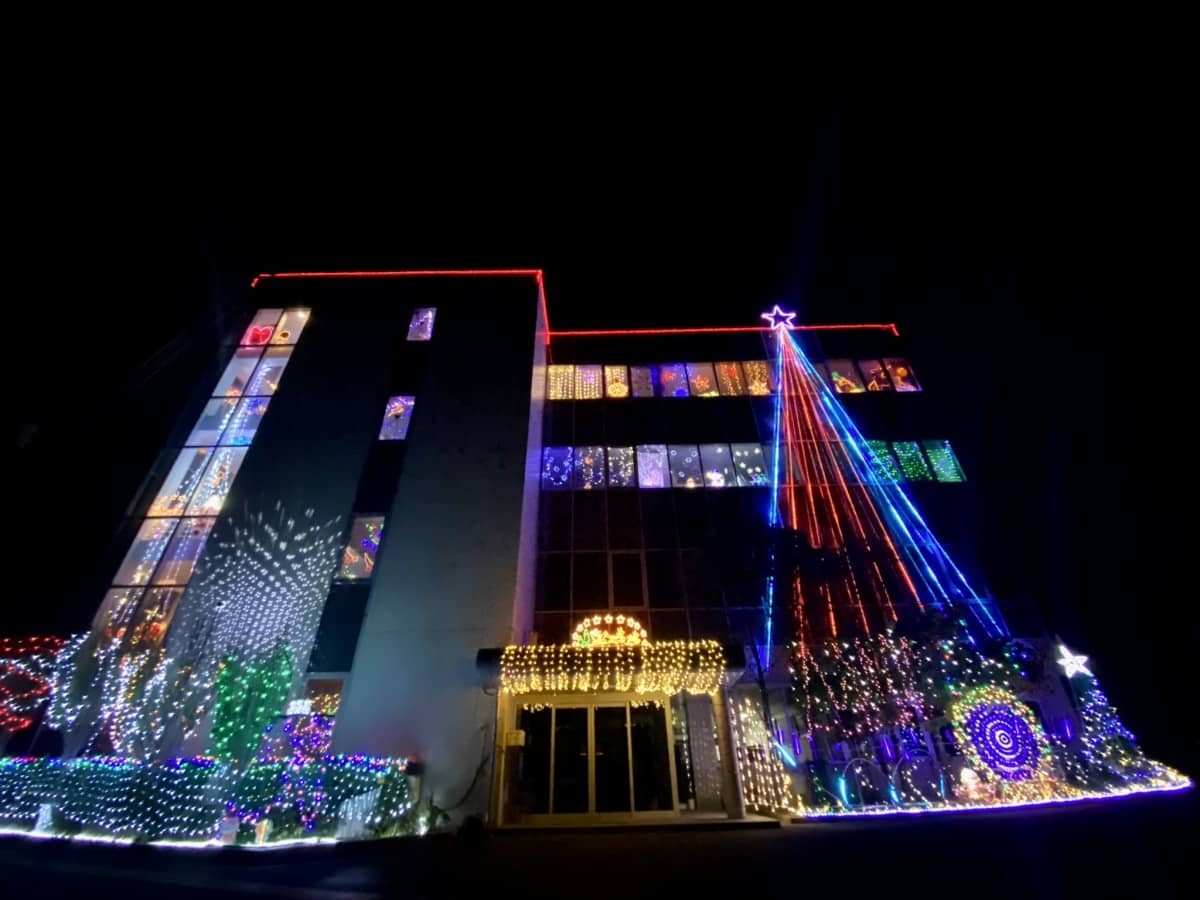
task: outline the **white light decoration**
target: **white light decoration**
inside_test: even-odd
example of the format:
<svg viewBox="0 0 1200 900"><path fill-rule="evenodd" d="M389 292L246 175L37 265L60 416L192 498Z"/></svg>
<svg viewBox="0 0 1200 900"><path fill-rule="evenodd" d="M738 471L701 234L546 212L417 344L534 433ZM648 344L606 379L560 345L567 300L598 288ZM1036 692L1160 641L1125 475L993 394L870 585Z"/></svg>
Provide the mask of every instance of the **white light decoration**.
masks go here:
<svg viewBox="0 0 1200 900"><path fill-rule="evenodd" d="M1069 679L1078 674L1092 675L1086 664L1088 660L1088 656L1073 654L1063 643L1058 646L1060 655L1057 662L1064 670L1065 676Z"/></svg>
<svg viewBox="0 0 1200 900"><path fill-rule="evenodd" d="M635 645L627 643L609 643L597 646L583 646L574 644L510 646L503 651L500 664L500 691L509 694L609 691L676 694L711 694L719 690L725 675L725 659L721 646L713 640L652 642L643 640Z"/></svg>

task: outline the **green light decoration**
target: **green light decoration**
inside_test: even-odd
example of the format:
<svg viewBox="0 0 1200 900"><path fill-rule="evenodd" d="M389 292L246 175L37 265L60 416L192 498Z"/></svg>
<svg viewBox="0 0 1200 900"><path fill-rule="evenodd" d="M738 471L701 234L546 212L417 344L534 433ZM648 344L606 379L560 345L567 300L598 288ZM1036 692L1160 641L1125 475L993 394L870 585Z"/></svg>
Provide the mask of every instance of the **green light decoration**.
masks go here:
<svg viewBox="0 0 1200 900"><path fill-rule="evenodd" d="M881 440L866 440L865 442L868 452L867 456L871 469L878 481L885 483L902 483L905 479L904 474L897 463L890 450L887 441Z"/></svg>
<svg viewBox="0 0 1200 900"><path fill-rule="evenodd" d="M259 661L244 663L231 656L223 659L216 680L216 703L214 708L210 753L219 760L230 761L241 767L253 760L258 752L266 726L282 712L292 685L293 677L290 647L280 646L268 657Z"/></svg>
<svg viewBox="0 0 1200 900"><path fill-rule="evenodd" d="M938 481L943 482L960 482L965 481L965 476L948 440L923 440L922 446Z"/></svg>
<svg viewBox="0 0 1200 900"><path fill-rule="evenodd" d="M910 481L927 481L932 480L933 476L917 442L913 441L894 441L892 445L893 450L905 477Z"/></svg>

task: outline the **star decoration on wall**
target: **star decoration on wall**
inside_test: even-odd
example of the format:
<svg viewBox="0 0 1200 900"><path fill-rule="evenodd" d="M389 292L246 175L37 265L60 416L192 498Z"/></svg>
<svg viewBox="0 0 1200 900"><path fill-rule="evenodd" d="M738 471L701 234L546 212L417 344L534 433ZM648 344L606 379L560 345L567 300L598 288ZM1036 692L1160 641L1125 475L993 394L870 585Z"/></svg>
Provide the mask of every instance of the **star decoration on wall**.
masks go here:
<svg viewBox="0 0 1200 900"><path fill-rule="evenodd" d="M760 317L768 321L773 330L785 329L790 330L795 329L794 320L796 316L796 312L786 312L782 310L780 306L776 304L772 311L762 313Z"/></svg>
<svg viewBox="0 0 1200 900"><path fill-rule="evenodd" d="M1078 674L1093 675L1086 665L1088 657L1084 655L1073 654L1064 644L1059 644L1060 656L1057 661L1059 665L1063 667L1066 677L1071 678Z"/></svg>

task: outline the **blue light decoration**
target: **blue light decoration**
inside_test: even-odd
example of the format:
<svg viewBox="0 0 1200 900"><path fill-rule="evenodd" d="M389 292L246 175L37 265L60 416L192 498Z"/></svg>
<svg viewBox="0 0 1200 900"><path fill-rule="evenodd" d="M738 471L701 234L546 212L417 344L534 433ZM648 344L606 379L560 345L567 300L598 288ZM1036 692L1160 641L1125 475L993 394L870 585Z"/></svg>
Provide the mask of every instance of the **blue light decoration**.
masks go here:
<svg viewBox="0 0 1200 900"><path fill-rule="evenodd" d="M542 487L546 490L566 490L571 488L573 469L573 447L544 447L543 452L542 479Z"/></svg>
<svg viewBox="0 0 1200 900"><path fill-rule="evenodd" d="M1020 714L1007 704L982 704L973 709L968 716L964 727L978 754L991 770L1004 779L1017 781L1029 779L1037 768L1039 757L1037 742L1033 731Z"/></svg>
<svg viewBox="0 0 1200 900"><path fill-rule="evenodd" d="M795 769L798 767L798 762L795 756L783 743L777 740L773 742L777 752L784 763L788 768Z"/></svg>

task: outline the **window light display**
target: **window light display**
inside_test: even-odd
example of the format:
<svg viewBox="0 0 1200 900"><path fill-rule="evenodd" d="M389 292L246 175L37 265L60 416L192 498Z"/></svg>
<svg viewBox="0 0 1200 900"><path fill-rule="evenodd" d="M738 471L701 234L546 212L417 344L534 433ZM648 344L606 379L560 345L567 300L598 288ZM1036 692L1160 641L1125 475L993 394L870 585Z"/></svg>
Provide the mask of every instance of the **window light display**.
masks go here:
<svg viewBox="0 0 1200 900"><path fill-rule="evenodd" d="M187 510L187 515L215 515L220 512L247 452L248 447L218 447L212 454L203 476L192 498Z"/></svg>
<svg viewBox="0 0 1200 900"><path fill-rule="evenodd" d="M276 327L271 343L275 345L292 345L296 344L308 320L310 310L297 308L285 310Z"/></svg>
<svg viewBox="0 0 1200 900"><path fill-rule="evenodd" d="M689 396L686 367L683 363L669 363L658 366L660 396L680 398Z"/></svg>
<svg viewBox="0 0 1200 900"><path fill-rule="evenodd" d="M637 487L635 473L635 452L633 447L608 447L607 451L608 469L608 486L618 488Z"/></svg>
<svg viewBox="0 0 1200 900"><path fill-rule="evenodd" d="M196 562L202 552L215 520L214 518L198 518L192 517L181 520L154 576L153 583L157 585L186 585L190 579Z"/></svg>
<svg viewBox="0 0 1200 900"><path fill-rule="evenodd" d="M902 358L885 358L883 362L889 377L895 389L900 392L914 392L922 390L909 362Z"/></svg>
<svg viewBox="0 0 1200 900"><path fill-rule="evenodd" d="M114 585L136 586L148 584L154 570L168 545L178 522L176 519L147 519L141 525L124 559L113 580Z"/></svg>
<svg viewBox="0 0 1200 900"><path fill-rule="evenodd" d="M865 386L867 391L892 391L892 385L880 359L858 360L858 365L863 377Z"/></svg>
<svg viewBox="0 0 1200 900"><path fill-rule="evenodd" d="M836 392L841 394L850 393L865 393L865 388L857 368L853 360L845 359L831 359L826 362L830 373L830 380Z"/></svg>
<svg viewBox="0 0 1200 900"><path fill-rule="evenodd" d="M736 477L737 485L741 487L754 486L766 486L768 482L765 454L761 445L742 443L731 445L731 453L736 470Z"/></svg>
<svg viewBox="0 0 1200 900"><path fill-rule="evenodd" d="M552 490L568 489L572 486L573 466L573 447L544 447L543 452L543 460L541 481L543 489Z"/></svg>
<svg viewBox="0 0 1200 900"><path fill-rule="evenodd" d="M897 483L905 481L904 475L890 449L886 441L878 440L866 440L865 444L868 462L876 479L882 482Z"/></svg>
<svg viewBox="0 0 1200 900"><path fill-rule="evenodd" d="M587 490L603 488L606 482L605 471L605 454L603 446L585 446L574 448L574 485L576 489Z"/></svg>
<svg viewBox="0 0 1200 900"><path fill-rule="evenodd" d="M247 446L252 442L261 421L267 410L271 399L264 397L243 397L238 404L233 416L220 440L221 445Z"/></svg>
<svg viewBox="0 0 1200 900"><path fill-rule="evenodd" d="M371 577L375 564L375 558L383 536L385 519L381 516L356 516L353 521L348 542L344 550L341 565L338 572L338 578L350 580L366 579Z"/></svg>
<svg viewBox="0 0 1200 900"><path fill-rule="evenodd" d="M378 437L379 440L402 440L406 439L415 402L415 396L393 396L388 399Z"/></svg>
<svg viewBox="0 0 1200 900"><path fill-rule="evenodd" d="M750 360L742 362L747 385L747 393L753 396L768 396L772 391L773 377L768 363L764 360Z"/></svg>
<svg viewBox="0 0 1200 900"><path fill-rule="evenodd" d="M716 378L712 364L705 362L690 362L686 364L690 395L696 397L714 397L719 396L719 392Z"/></svg>
<svg viewBox="0 0 1200 900"><path fill-rule="evenodd" d="M943 440L923 440L922 446L938 482L964 482L965 477L952 448L949 441Z"/></svg>
<svg viewBox="0 0 1200 900"><path fill-rule="evenodd" d="M722 396L741 396L747 393L745 377L743 373L741 363L736 361L716 362L715 371L719 391Z"/></svg>
<svg viewBox="0 0 1200 900"><path fill-rule="evenodd" d="M630 394L630 387L627 367L623 365L604 365L605 393L607 397L616 399L627 398Z"/></svg>
<svg viewBox="0 0 1200 900"><path fill-rule="evenodd" d="M268 344L274 334L275 327L283 313L283 309L261 309L255 315L242 337L240 344L244 346L262 346Z"/></svg>
<svg viewBox="0 0 1200 900"><path fill-rule="evenodd" d="M223 373L213 393L217 396L242 396L248 384L262 355L262 350L255 347L239 347Z"/></svg>
<svg viewBox="0 0 1200 900"><path fill-rule="evenodd" d="M93 627L97 630L102 641L109 641L121 638L128 623L144 592L144 588L113 588L107 591L93 622Z"/></svg>
<svg viewBox="0 0 1200 900"><path fill-rule="evenodd" d="M574 399L579 400L601 399L604 395L603 386L602 365L576 365L575 370Z"/></svg>
<svg viewBox="0 0 1200 900"><path fill-rule="evenodd" d="M245 395L250 396L272 396L277 389L283 373L292 355L293 348L289 346L272 346L266 350L245 387Z"/></svg>
<svg viewBox="0 0 1200 900"><path fill-rule="evenodd" d="M736 485L736 477L734 471L734 461L728 444L702 444L699 449L703 471L704 485L710 488L719 488L732 487Z"/></svg>
<svg viewBox="0 0 1200 900"><path fill-rule="evenodd" d="M185 446L212 446L218 443L238 404L238 399L233 397L216 397L208 402L185 442Z"/></svg>
<svg viewBox="0 0 1200 900"><path fill-rule="evenodd" d="M550 365L547 369L547 400L568 400L574 398L575 367L571 365Z"/></svg>
<svg viewBox="0 0 1200 900"><path fill-rule="evenodd" d="M147 516L182 516L189 500L201 480L213 452L211 448L200 447L182 449L168 473L162 487L147 512Z"/></svg>
<svg viewBox="0 0 1200 900"><path fill-rule="evenodd" d="M637 462L638 484L639 488L666 488L671 486L667 445L638 445L637 450Z"/></svg>
<svg viewBox="0 0 1200 900"><path fill-rule="evenodd" d="M698 448L694 445L671 445L668 451L672 486L678 488L695 488L704 486L704 477L699 457Z"/></svg>
<svg viewBox="0 0 1200 900"><path fill-rule="evenodd" d="M658 377L655 367L651 366L630 366L632 396L636 398L650 398L655 396L655 386Z"/></svg>
<svg viewBox="0 0 1200 900"><path fill-rule="evenodd" d="M417 308L411 318L407 336L407 341L431 341L437 309L435 308Z"/></svg>
<svg viewBox="0 0 1200 900"><path fill-rule="evenodd" d="M130 620L126 637L129 646L134 647L159 644L164 636L172 616L183 593L183 587L155 587L146 591L134 615Z"/></svg>
<svg viewBox="0 0 1200 900"><path fill-rule="evenodd" d="M933 476L925 459L916 441L897 441L892 443L892 447L905 478L910 481L927 481L932 480Z"/></svg>

